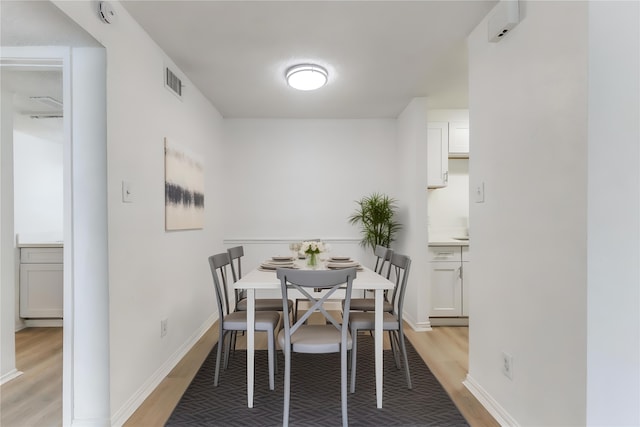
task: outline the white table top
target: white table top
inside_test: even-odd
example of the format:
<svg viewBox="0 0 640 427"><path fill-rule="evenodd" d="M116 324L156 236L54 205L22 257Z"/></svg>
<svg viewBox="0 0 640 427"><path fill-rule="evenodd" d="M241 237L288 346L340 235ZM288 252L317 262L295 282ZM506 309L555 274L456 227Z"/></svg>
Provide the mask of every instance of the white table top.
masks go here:
<svg viewBox="0 0 640 427"><path fill-rule="evenodd" d="M280 282L277 277L275 271L263 271L256 268L234 283L234 289L280 289ZM394 284L382 276L363 266L361 270L357 271L357 275L353 282L353 289L394 289ZM300 268L306 268L305 260L300 260L295 263ZM323 266L318 269L324 269Z"/></svg>

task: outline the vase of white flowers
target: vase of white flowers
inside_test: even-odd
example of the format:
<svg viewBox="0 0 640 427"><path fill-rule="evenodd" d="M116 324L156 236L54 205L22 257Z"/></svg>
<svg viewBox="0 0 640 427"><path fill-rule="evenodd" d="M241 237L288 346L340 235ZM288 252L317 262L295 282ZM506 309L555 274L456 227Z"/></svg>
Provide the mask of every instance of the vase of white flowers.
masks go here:
<svg viewBox="0 0 640 427"><path fill-rule="evenodd" d="M308 268L314 269L318 268L318 255L326 249L323 243L318 241L303 241L300 250L306 254L307 264Z"/></svg>

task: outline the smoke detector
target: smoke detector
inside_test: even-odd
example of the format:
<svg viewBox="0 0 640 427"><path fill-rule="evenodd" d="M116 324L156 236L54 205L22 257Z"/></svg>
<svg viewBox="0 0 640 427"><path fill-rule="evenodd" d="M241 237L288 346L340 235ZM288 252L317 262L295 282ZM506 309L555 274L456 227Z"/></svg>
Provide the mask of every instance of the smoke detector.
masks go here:
<svg viewBox="0 0 640 427"><path fill-rule="evenodd" d="M106 1L99 1L99 14L102 21L106 23L111 24L116 22L117 18L115 11L110 3Z"/></svg>

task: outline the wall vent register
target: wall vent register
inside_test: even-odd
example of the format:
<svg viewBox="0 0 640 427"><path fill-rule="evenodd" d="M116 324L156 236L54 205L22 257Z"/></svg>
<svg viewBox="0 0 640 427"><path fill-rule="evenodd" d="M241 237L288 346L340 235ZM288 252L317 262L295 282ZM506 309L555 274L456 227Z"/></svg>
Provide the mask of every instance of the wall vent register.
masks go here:
<svg viewBox="0 0 640 427"><path fill-rule="evenodd" d="M167 67L165 67L165 87L166 87L179 98L182 99L182 83L180 78L173 72Z"/></svg>

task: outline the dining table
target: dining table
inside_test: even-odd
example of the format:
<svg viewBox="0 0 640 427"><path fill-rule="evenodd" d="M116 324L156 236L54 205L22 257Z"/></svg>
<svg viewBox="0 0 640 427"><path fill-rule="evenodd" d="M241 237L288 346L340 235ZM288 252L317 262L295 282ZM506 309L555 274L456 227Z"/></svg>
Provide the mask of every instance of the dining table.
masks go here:
<svg viewBox="0 0 640 427"><path fill-rule="evenodd" d="M246 290L247 302L247 402L249 408L253 408L255 367L255 303L256 293L265 290L280 290L280 282L276 275L275 270L271 271L258 267L249 272L234 283L234 290ZM376 400L377 408L382 408L383 384L383 304L385 292L394 288L394 283L367 267L360 266L352 285L352 292L356 290L373 290L375 302L375 318L374 341L376 388ZM305 260L295 260L295 268L308 268ZM315 269L326 269L327 262L321 262Z"/></svg>

